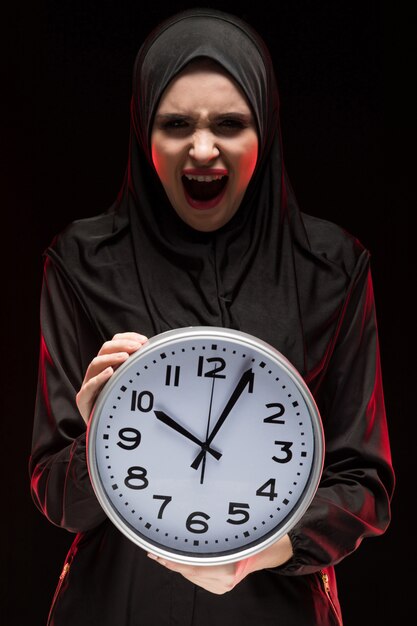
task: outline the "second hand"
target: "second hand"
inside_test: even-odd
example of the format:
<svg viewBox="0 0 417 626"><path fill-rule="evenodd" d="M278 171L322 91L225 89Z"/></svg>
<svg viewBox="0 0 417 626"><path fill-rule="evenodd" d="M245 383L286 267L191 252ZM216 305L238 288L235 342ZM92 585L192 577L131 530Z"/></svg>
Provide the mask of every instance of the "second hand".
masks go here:
<svg viewBox="0 0 417 626"><path fill-rule="evenodd" d="M213 398L215 380L215 376L213 376L212 386L211 393L209 408L209 412L207 425L206 436L206 442L208 438L210 430L210 426L211 414ZM204 453L202 461L202 467L200 479L200 484L204 484L204 480L206 461L206 451L204 451Z"/></svg>

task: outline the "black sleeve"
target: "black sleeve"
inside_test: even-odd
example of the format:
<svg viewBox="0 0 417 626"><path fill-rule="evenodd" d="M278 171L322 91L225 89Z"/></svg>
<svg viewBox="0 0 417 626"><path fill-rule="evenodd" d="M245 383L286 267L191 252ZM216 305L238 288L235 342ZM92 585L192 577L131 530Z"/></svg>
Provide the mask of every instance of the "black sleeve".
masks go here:
<svg viewBox="0 0 417 626"><path fill-rule="evenodd" d="M32 496L36 505L51 522L73 532L85 531L101 523L106 516L95 496L89 478L86 459L86 425L78 411L75 400L89 362L96 354L102 343L97 331L89 321L67 283L51 261L46 259L40 309L41 333L38 385L33 432L32 451L29 463Z"/></svg>
<svg viewBox="0 0 417 626"><path fill-rule="evenodd" d="M376 536L384 532L390 521L390 503L394 482L384 402L373 289L369 263L369 254L365 251L359 258L338 326L325 375L316 396L324 427L326 451L322 479L311 505L301 520L290 532L295 557L277 571L283 574L307 574L335 564L356 549L365 537Z"/></svg>

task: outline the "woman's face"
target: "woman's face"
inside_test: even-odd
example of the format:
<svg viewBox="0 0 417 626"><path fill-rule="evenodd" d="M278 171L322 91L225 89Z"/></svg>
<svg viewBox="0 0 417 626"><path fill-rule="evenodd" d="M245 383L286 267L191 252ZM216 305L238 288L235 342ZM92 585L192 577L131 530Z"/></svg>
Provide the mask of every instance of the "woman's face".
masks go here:
<svg viewBox="0 0 417 626"><path fill-rule="evenodd" d="M245 96L228 74L214 64L201 61L190 65L170 83L163 95L156 112L151 137L152 158L155 168L173 208L182 220L196 230L208 232L216 230L224 225L231 219L238 209L255 168L258 152L258 139L254 118Z"/></svg>

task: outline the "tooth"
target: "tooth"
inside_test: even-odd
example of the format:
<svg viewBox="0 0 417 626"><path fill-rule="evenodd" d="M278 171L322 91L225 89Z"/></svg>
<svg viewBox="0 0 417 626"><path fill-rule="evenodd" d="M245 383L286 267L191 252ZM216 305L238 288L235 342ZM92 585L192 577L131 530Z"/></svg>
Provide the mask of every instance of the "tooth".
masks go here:
<svg viewBox="0 0 417 626"><path fill-rule="evenodd" d="M185 174L186 178L190 180L196 180L199 182L211 182L215 180L219 180L224 177L222 176L224 175L201 175Z"/></svg>

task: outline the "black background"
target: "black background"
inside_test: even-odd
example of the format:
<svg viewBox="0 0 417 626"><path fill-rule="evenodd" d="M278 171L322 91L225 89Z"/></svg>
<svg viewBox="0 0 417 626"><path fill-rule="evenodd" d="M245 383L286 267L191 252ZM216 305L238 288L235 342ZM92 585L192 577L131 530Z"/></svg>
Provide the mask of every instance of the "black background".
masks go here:
<svg viewBox="0 0 417 626"><path fill-rule="evenodd" d="M415 413L413 398L415 383L415 265L413 251L415 220L409 181L415 158L405 158L407 144L412 148L411 94L409 87L413 80L410 64L414 38L410 17L397 8L383 10L380 2L286 0L274 4L256 0L250 7L238 2L206 2L202 5L228 10L244 17L263 35L274 60L279 85L285 161L300 205L303 211L337 222L358 237L371 252L380 334L384 384L397 486L393 502L393 521L385 536L365 541L357 552L338 565L340 595L347 626L406 624L412 622L412 567L415 560L414 526L410 503L414 499ZM1 625L43 626L66 552L73 537L45 520L30 500L28 471L38 352L38 306L42 269L42 252L56 233L73 219L94 215L106 209L114 200L122 181L127 155L131 71L136 53L147 32L166 16L195 3L164 4L109 0L58 0L20 4L2 15L2 112L1 225L3 284L2 306L1 481L2 564L1 569Z"/></svg>

